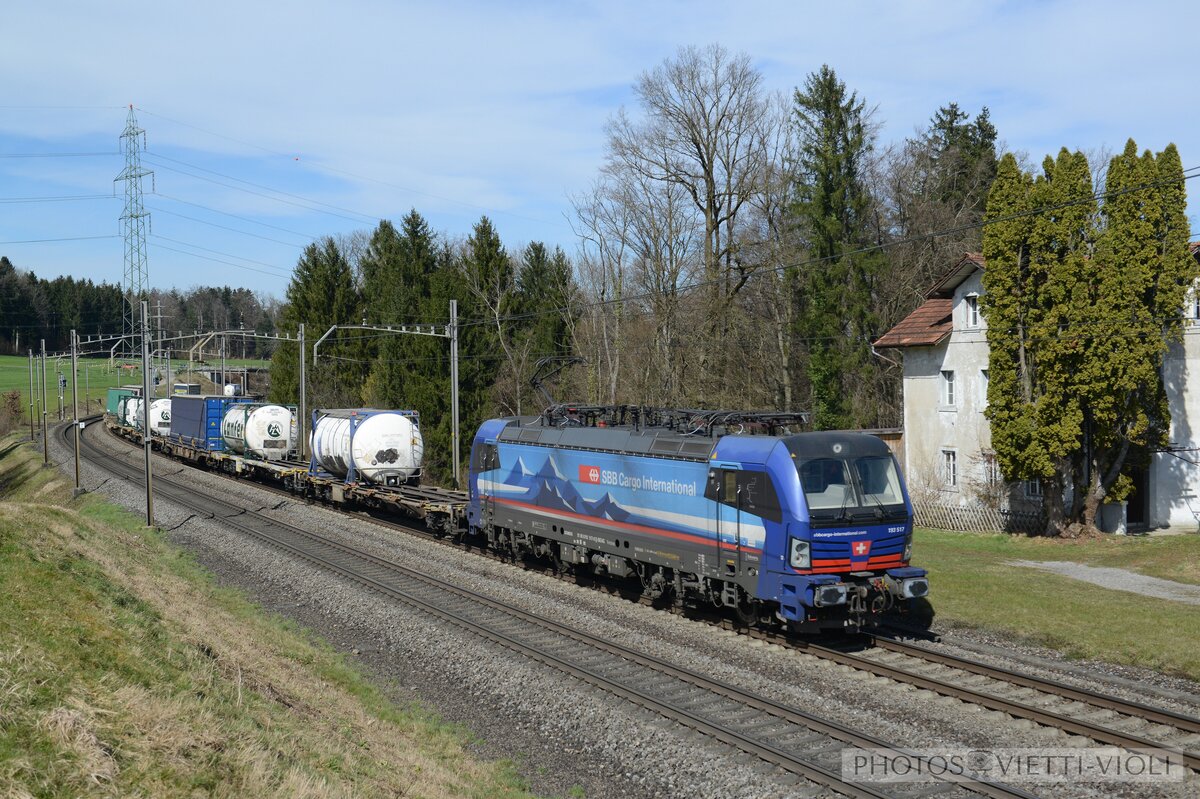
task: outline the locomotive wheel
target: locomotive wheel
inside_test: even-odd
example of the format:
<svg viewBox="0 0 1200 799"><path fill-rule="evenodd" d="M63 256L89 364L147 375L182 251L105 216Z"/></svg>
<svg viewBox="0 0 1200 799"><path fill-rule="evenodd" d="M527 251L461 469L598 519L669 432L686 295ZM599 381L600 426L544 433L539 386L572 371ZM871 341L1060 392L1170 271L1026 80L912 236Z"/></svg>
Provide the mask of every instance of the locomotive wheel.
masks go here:
<svg viewBox="0 0 1200 799"><path fill-rule="evenodd" d="M747 598L743 596L734 608L734 612L738 622L745 627L754 627L758 626L760 620L760 616L756 601Z"/></svg>

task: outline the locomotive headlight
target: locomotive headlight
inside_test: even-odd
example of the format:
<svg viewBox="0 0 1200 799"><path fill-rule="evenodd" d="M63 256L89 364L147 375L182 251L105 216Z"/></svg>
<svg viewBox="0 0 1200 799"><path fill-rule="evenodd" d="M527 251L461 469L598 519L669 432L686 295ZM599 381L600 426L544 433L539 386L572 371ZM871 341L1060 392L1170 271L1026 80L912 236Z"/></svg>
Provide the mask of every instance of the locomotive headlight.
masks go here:
<svg viewBox="0 0 1200 799"><path fill-rule="evenodd" d="M814 604L820 607L825 607L846 604L848 593L848 586L842 582L837 584L823 585L819 586L814 589Z"/></svg>
<svg viewBox="0 0 1200 799"><path fill-rule="evenodd" d="M809 542L801 539L794 538L791 540L790 559L790 565L795 568L806 569L811 567L811 547Z"/></svg>

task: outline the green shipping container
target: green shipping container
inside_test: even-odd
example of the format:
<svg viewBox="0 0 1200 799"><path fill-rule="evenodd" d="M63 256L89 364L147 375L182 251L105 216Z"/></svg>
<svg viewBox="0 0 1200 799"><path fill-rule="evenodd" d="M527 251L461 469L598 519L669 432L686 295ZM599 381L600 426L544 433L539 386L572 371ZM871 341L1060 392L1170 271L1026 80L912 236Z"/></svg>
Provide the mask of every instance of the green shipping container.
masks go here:
<svg viewBox="0 0 1200 799"><path fill-rule="evenodd" d="M129 387L117 387L107 389L107 394L106 409L108 413L116 415L118 411L118 403L123 398L135 396L140 396L141 392L139 388Z"/></svg>

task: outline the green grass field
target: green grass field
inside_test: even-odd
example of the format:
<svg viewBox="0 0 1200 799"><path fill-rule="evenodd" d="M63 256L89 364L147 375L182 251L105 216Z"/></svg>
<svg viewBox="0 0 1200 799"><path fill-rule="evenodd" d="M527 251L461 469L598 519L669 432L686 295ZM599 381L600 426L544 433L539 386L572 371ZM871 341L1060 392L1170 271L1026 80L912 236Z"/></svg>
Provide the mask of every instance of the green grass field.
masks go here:
<svg viewBox="0 0 1200 799"><path fill-rule="evenodd" d="M141 383L141 368L127 369L118 366L110 367L107 359L79 359L78 383L80 392L80 416L86 415L85 408L95 412L103 409L107 388L116 386ZM23 411L26 415L24 421L28 423L29 363L27 356L0 355L0 394L16 390L20 392ZM57 378L60 369L69 382L63 394L64 406L69 417L72 400L69 358L55 359L47 357L47 373L46 390L47 406L52 419L57 417L59 394ZM226 366L230 368L248 366L254 368L267 368L270 361L251 359L226 359ZM172 360L172 380L188 367L188 362ZM219 368L220 361L209 361L204 365L204 369ZM156 395L165 396L166 386L162 385L156 390ZM35 385L35 396L39 389Z"/></svg>
<svg viewBox="0 0 1200 799"><path fill-rule="evenodd" d="M1116 537L1076 541L918 529L915 534L913 563L930 571L931 599L938 621L1002 632L1036 644L1049 645L1075 658L1090 658L1147 667L1200 680L1200 663L1195 646L1200 637L1200 606L1122 592L1030 568L1006 565L1013 560L1071 561L1088 565L1122 568L1149 576L1200 585L1200 535Z"/></svg>

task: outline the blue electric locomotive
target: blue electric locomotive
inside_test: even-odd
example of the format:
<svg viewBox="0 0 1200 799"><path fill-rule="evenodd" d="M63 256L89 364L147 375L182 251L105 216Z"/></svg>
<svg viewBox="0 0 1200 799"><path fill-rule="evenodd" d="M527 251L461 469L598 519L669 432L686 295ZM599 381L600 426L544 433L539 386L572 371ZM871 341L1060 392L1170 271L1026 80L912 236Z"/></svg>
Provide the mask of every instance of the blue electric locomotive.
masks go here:
<svg viewBox="0 0 1200 799"><path fill-rule="evenodd" d="M483 536L499 551L552 558L563 568L586 569L623 578L638 578L649 597L732 608L746 624L785 623L795 631L856 628L929 592L926 571L911 566L912 507L894 457L879 437L853 432L812 432L789 435L736 434L737 424L710 430L708 436L678 427L559 425L540 417L497 419L483 423L474 440L470 461L468 521L471 534Z"/></svg>

